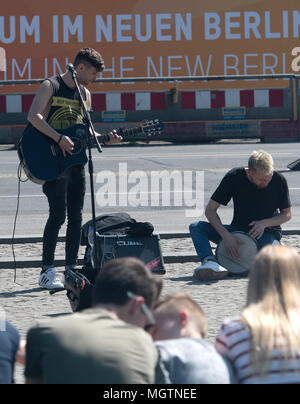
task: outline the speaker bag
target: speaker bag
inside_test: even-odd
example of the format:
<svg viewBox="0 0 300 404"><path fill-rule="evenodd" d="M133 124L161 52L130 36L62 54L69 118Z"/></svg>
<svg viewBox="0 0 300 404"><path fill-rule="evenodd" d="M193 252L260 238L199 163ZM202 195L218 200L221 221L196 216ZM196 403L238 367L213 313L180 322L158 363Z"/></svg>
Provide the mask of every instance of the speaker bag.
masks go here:
<svg viewBox="0 0 300 404"><path fill-rule="evenodd" d="M66 270L65 273L65 288L67 291L67 297L70 303L71 308L73 312L77 312L91 307L92 303L92 298L93 286L91 282L90 282L88 278L78 271Z"/></svg>
<svg viewBox="0 0 300 404"><path fill-rule="evenodd" d="M152 273L165 274L164 262L159 242L159 235L154 235L146 237L131 237L124 235L101 235L97 237L99 249L100 257L101 266L112 259L126 257L135 257L141 260Z"/></svg>

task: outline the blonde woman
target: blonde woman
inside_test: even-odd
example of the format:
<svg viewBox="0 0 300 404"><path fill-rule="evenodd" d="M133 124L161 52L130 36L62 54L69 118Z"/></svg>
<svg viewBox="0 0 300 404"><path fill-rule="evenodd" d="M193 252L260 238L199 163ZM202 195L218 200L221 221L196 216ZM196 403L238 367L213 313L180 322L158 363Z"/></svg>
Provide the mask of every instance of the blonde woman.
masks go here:
<svg viewBox="0 0 300 404"><path fill-rule="evenodd" d="M256 384L261 383L269 384L290 383L300 383L300 257L295 249L285 246L266 246L258 254L249 275L247 305L238 318L227 319L223 323L216 340L216 350L232 362L238 383Z"/></svg>

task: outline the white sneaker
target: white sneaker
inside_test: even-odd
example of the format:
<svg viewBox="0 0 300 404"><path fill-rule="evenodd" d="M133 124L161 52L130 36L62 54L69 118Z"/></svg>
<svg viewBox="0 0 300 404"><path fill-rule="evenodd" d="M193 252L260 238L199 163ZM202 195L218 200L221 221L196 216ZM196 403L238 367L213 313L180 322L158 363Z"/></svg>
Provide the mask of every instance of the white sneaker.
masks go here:
<svg viewBox="0 0 300 404"><path fill-rule="evenodd" d="M57 278L55 268L54 267L47 269L45 272L41 273L39 280L39 286L45 289L51 290L56 289L64 288L64 284Z"/></svg>
<svg viewBox="0 0 300 404"><path fill-rule="evenodd" d="M210 260L208 260L194 270L194 277L202 281L206 281L223 279L227 277L229 273L227 269L219 265L216 261Z"/></svg>

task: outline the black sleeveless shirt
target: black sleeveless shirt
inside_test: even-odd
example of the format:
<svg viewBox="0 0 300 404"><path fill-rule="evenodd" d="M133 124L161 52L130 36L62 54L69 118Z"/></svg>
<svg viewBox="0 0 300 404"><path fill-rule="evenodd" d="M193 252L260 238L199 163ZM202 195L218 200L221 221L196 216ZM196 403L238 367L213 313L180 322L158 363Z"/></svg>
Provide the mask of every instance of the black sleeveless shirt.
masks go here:
<svg viewBox="0 0 300 404"><path fill-rule="evenodd" d="M56 130L65 129L72 126L76 124L83 123L83 118L84 114L80 103L80 99L78 91L76 87L73 89L67 86L59 74L57 76L47 79L51 84L53 89L53 93L51 107L47 119L47 123ZM86 101L86 92L84 87L80 86L81 93L84 101Z"/></svg>

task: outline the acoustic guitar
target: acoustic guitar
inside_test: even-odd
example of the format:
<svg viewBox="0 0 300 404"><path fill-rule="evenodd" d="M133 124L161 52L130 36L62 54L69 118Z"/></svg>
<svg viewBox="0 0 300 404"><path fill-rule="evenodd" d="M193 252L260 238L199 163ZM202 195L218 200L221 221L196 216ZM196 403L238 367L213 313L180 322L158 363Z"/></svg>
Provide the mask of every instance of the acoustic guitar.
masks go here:
<svg viewBox="0 0 300 404"><path fill-rule="evenodd" d="M87 148L86 128L84 124L77 124L62 130L57 130L57 132L69 137L74 142L74 147L72 155L67 154L65 158L58 144L50 138L32 126L25 129L18 147L18 154L25 173L29 179L35 183L40 184L56 179L65 171L69 168L75 165L83 164L87 163L86 146ZM118 134L123 137L123 141L130 141L135 139L137 135L145 135L145 141L150 134L154 134L162 131L163 127L162 123L157 119L149 121L144 121L137 127L123 129L121 128L117 130ZM109 134L96 137L100 144L109 141ZM92 146L95 146L93 137L91 137Z"/></svg>

